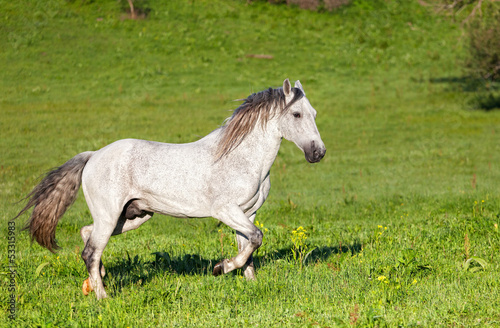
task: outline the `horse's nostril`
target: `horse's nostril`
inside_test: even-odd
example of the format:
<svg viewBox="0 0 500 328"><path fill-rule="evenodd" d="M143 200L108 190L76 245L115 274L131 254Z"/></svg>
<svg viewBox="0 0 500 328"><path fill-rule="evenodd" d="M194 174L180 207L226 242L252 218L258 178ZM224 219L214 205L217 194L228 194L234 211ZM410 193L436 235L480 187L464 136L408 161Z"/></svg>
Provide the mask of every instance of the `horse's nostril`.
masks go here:
<svg viewBox="0 0 500 328"><path fill-rule="evenodd" d="M315 140L310 142L310 148L306 150L308 155L306 155L306 156L310 162L319 162L324 156L326 151L325 147L321 145L321 143L318 144Z"/></svg>

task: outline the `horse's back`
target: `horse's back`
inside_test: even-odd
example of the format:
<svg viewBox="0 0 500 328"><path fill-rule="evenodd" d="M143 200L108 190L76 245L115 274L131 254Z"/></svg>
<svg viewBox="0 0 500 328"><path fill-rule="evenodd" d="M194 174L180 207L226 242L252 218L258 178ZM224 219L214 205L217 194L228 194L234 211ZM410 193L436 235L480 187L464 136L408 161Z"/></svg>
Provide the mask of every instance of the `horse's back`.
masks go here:
<svg viewBox="0 0 500 328"><path fill-rule="evenodd" d="M85 194L91 197L105 197L117 207L122 207L131 199L143 199L148 202L151 211L176 216L209 216L210 186L209 182L213 160L212 152L209 146L201 142L186 144L171 144L135 139L124 139L115 142L95 152L87 164L82 177L82 184Z"/></svg>

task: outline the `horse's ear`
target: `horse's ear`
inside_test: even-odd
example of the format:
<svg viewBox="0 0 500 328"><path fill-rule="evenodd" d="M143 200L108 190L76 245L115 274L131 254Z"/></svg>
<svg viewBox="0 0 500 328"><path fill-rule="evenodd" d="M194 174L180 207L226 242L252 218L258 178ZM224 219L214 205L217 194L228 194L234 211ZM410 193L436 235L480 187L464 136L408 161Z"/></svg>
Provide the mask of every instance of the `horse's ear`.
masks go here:
<svg viewBox="0 0 500 328"><path fill-rule="evenodd" d="M284 80L283 85L283 90L286 97L290 96L291 94L291 84L288 78Z"/></svg>
<svg viewBox="0 0 500 328"><path fill-rule="evenodd" d="M305 92L299 80L296 81L294 86L302 91L305 97Z"/></svg>

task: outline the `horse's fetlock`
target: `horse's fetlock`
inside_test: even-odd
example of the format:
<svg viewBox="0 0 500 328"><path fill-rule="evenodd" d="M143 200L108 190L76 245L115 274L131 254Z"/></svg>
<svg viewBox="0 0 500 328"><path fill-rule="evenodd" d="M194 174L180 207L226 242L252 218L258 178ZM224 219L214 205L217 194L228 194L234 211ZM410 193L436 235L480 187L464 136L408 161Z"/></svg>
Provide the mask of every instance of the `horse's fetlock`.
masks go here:
<svg viewBox="0 0 500 328"><path fill-rule="evenodd" d="M88 252L84 252L86 251L84 250L81 255L81 259L82 258L84 262L87 262L89 258L89 256Z"/></svg>
<svg viewBox="0 0 500 328"><path fill-rule="evenodd" d="M93 260L94 248L87 244L84 249L81 256L86 266L88 271L90 272L90 268L92 267Z"/></svg>

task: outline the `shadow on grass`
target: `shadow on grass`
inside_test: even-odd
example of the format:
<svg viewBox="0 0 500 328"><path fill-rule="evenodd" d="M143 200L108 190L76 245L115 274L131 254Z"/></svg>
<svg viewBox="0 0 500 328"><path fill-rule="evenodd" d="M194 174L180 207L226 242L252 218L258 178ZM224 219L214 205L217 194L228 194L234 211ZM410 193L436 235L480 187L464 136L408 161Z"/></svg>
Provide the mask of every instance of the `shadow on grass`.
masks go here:
<svg viewBox="0 0 500 328"><path fill-rule="evenodd" d="M155 258L150 261L141 260L137 255L132 259L127 252L127 258L120 259L107 267L105 263L106 271L105 282L109 284L113 293L119 293L123 287L134 285L144 285L155 277L167 274L176 275L211 275L214 265L220 261L219 259L207 259L197 254L186 254L176 257L172 257L166 252L155 252L150 255Z"/></svg>
<svg viewBox="0 0 500 328"><path fill-rule="evenodd" d="M460 91L467 92L476 92L480 89L483 84L481 80L470 76L461 76L459 77L452 77L430 78L429 81L430 83L439 84L449 84L458 87ZM422 80L418 82L423 82Z"/></svg>
<svg viewBox="0 0 500 328"><path fill-rule="evenodd" d="M349 253L352 255L359 253L362 248L362 244L357 243L349 247L347 246L333 246L335 247L325 246L319 247L313 250L306 260L306 265L327 260L330 257L334 255L339 255Z"/></svg>
<svg viewBox="0 0 500 328"><path fill-rule="evenodd" d="M362 248L361 244L357 243L349 247L347 246L322 246L312 249L305 259L304 258L305 265L310 265L319 262L325 261L329 258L334 255L338 255L348 253L352 255L356 254L360 252ZM260 256L258 255L254 257L254 262L257 268L267 265L278 260L286 260L293 261L293 251L290 249L281 249L273 252L264 256Z"/></svg>
<svg viewBox="0 0 500 328"><path fill-rule="evenodd" d="M120 293L122 288L132 285L144 285L155 277L166 274L177 275L211 275L214 265L223 259L222 258L212 259L207 259L198 254L185 254L181 256L172 257L166 252L155 252L150 255L155 256L154 260L148 261L143 261L137 256L131 258L127 252L127 258L120 259L112 265L106 267L107 274L105 278L106 283L110 286L113 293ZM355 244L350 247L346 246L323 246L313 249L309 254L304 264L309 265L324 261L333 255L350 254L352 255L361 252L362 244ZM254 263L257 270L262 267L269 265L279 260L293 261L293 251L290 249L283 248L262 256L258 254L254 257ZM229 274L236 275L240 275L240 270L235 270Z"/></svg>
<svg viewBox="0 0 500 328"><path fill-rule="evenodd" d="M489 111L497 109L500 109L500 83L489 81L484 79L471 76L462 76L458 77L453 77L433 78L429 79L429 83L442 84L448 84L456 87L459 91L471 94L470 98L467 102L471 109ZM413 80L417 82L425 82L422 80Z"/></svg>
<svg viewBox="0 0 500 328"><path fill-rule="evenodd" d="M477 94L469 100L469 104L472 108L473 109L480 109L486 111L499 110L500 108L500 94L494 94L490 92L491 93L485 93Z"/></svg>
<svg viewBox="0 0 500 328"><path fill-rule="evenodd" d="M471 92L484 91L487 85L490 91L500 90L500 84L492 81L486 80L482 78L471 76L457 76L453 77L430 78L428 81L435 84L447 84L454 85L460 88L461 91L467 92ZM425 80L421 79L412 79L416 82L425 82Z"/></svg>

